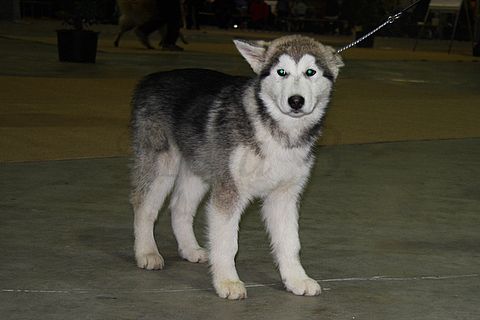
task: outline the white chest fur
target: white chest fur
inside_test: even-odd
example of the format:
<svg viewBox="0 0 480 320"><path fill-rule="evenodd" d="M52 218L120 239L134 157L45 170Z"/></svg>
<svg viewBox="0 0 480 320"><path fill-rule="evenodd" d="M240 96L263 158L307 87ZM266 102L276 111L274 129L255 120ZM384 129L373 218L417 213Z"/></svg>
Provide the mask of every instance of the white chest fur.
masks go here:
<svg viewBox="0 0 480 320"><path fill-rule="evenodd" d="M278 187L293 184L303 184L307 178L311 165L311 161L306 161L309 152L309 148L285 148L281 146L275 141L271 141L267 144L262 145L262 156L258 155L252 148L244 146L238 146L232 154L230 161L230 169L237 187L241 193L250 197L262 197Z"/></svg>

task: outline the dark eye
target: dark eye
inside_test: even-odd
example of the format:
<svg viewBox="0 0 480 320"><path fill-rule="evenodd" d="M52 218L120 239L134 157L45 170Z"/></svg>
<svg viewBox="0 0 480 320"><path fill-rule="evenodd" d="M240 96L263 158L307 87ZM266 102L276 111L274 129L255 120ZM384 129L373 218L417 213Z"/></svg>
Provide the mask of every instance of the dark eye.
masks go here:
<svg viewBox="0 0 480 320"><path fill-rule="evenodd" d="M285 77L286 75L286 71L283 69L278 69L277 72L278 75L282 77Z"/></svg>
<svg viewBox="0 0 480 320"><path fill-rule="evenodd" d="M305 74L309 77L311 77L316 74L316 71L312 69L307 69Z"/></svg>

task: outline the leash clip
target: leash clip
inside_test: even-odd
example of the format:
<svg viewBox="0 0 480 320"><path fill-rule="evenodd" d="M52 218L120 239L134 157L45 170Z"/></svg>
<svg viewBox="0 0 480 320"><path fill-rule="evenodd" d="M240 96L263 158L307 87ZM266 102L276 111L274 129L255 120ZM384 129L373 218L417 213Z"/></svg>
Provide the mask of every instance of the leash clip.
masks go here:
<svg viewBox="0 0 480 320"><path fill-rule="evenodd" d="M387 22L390 24L394 23L396 20L400 18L403 12L399 12L395 14L390 16L387 18Z"/></svg>

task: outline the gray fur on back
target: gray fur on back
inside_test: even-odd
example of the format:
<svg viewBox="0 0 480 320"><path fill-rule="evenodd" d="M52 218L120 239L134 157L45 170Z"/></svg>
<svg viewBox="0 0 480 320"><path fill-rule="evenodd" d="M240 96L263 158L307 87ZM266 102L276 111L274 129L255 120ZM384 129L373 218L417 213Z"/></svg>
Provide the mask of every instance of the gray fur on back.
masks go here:
<svg viewBox="0 0 480 320"><path fill-rule="evenodd" d="M185 69L168 72L163 72L150 75L143 79L137 87L133 97L132 127L133 131L133 148L136 159L144 157L149 153L156 153L167 151L173 147L178 148L182 156L189 164L192 171L207 181L213 179L212 175L219 176L225 175L228 170L228 160L232 149L240 144L250 145L255 149L255 142L253 136L253 129L242 103L242 95L245 87L252 81L246 78L229 76L215 71L196 69Z"/></svg>

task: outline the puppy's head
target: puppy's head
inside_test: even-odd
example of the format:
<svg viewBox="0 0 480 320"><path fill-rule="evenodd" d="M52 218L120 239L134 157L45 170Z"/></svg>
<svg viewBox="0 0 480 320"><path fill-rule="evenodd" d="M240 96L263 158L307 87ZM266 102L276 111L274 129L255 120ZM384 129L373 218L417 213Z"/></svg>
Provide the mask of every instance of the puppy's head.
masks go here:
<svg viewBox="0 0 480 320"><path fill-rule="evenodd" d="M332 47L326 46L309 37L294 35L279 38L270 42L262 41L256 41L234 40L236 47L258 76L260 83L260 90L259 95L271 113L276 118L280 117L299 118L311 116L321 116L328 103L333 84L339 74L339 68L343 66L342 60Z"/></svg>

